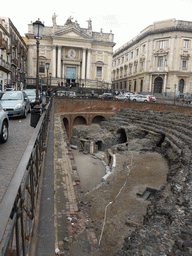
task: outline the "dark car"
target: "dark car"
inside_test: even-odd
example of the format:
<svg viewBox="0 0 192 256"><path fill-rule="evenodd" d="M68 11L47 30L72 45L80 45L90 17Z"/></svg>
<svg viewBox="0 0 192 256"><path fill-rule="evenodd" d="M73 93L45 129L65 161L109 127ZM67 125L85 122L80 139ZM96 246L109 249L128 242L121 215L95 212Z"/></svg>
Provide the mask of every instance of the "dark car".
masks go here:
<svg viewBox="0 0 192 256"><path fill-rule="evenodd" d="M6 91L2 96L0 100L0 102L3 108L7 113L9 117L21 116L25 118L27 115L29 111L30 113L31 108L29 99L25 92L21 91Z"/></svg>
<svg viewBox="0 0 192 256"><path fill-rule="evenodd" d="M36 90L34 89L27 89L23 91L27 94L28 97L32 108L34 107L36 99Z"/></svg>
<svg viewBox="0 0 192 256"><path fill-rule="evenodd" d="M100 94L98 98L106 99L107 98L113 98L113 97L112 93L103 93L101 96Z"/></svg>

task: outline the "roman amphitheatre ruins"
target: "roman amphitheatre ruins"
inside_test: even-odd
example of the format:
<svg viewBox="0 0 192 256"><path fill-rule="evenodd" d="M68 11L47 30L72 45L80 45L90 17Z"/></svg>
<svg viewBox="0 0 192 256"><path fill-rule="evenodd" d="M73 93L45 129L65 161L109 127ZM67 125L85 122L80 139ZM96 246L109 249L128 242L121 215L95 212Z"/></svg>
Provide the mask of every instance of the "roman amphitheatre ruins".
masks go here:
<svg viewBox="0 0 192 256"><path fill-rule="evenodd" d="M192 202L191 198L192 190L191 157L192 109L188 107L160 104L126 103L126 105L115 105L109 101L103 107L108 115L102 119L102 102L86 101L83 109L81 103L76 101L63 103L58 99L55 103L55 113L60 115L72 144L89 149L92 141L98 148L106 153L106 160L112 172L108 179L96 188L85 195L85 204L88 209L98 241L101 237L104 220L106 221L102 236L101 247L102 255L114 255L118 256L127 255L192 255ZM80 119L70 132L70 122L81 115L86 120L93 120L93 113L98 113L98 122L93 123L89 122L89 126L84 126ZM113 171L113 158L116 154L116 167ZM105 220L103 212L107 209L107 217ZM65 108L66 114L61 110ZM92 116L92 119L85 116Z"/></svg>

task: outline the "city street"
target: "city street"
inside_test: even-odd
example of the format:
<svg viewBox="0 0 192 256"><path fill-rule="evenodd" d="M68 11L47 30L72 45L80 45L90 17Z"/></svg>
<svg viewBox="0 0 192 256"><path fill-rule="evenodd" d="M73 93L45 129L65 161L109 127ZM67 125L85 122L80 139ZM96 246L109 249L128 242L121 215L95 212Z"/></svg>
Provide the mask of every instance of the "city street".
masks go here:
<svg viewBox="0 0 192 256"><path fill-rule="evenodd" d="M33 133L34 129L34 128L30 126L30 115L29 113L26 119L22 118L14 118L10 119L9 136L8 140L5 144L0 144L0 198L0 202L7 188L16 169L21 159L27 145Z"/></svg>

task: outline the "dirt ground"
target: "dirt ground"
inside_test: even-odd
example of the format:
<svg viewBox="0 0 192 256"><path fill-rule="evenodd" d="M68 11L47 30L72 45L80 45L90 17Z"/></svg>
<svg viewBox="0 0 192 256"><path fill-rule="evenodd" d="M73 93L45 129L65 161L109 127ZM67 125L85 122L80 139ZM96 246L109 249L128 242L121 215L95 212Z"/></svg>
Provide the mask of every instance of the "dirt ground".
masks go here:
<svg viewBox="0 0 192 256"><path fill-rule="evenodd" d="M100 182L104 174L105 176L105 168L99 159L95 159L90 155L85 155L77 151L73 151L83 189L84 191L89 212L101 250L103 256L113 255L117 250L122 248L124 242L124 238L129 236L142 221L147 207L150 201L136 194L146 187L159 190L163 184L166 183L166 179L168 168L166 161L158 153L152 152L139 152L133 151L123 152L120 154L116 154L117 161L117 165L106 182Z"/></svg>

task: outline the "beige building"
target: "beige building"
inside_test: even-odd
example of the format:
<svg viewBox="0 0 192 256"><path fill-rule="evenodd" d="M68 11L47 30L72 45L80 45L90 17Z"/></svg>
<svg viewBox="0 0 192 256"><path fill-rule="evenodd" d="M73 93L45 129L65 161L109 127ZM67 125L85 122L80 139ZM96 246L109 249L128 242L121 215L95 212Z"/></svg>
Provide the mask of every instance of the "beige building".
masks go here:
<svg viewBox="0 0 192 256"><path fill-rule="evenodd" d="M9 17L0 17L0 90L4 91L7 87L12 87L18 90L24 88L26 83L27 69L27 47L23 39L17 29L12 22Z"/></svg>
<svg viewBox="0 0 192 256"><path fill-rule="evenodd" d="M100 32L93 32L91 19L88 20L88 28L81 28L77 21L73 21L73 17L69 17L63 26L57 25L55 13L52 18L53 26L49 27L45 26L43 30L43 37L40 41L39 59L39 72L40 80L44 84L46 84L47 74L45 63L49 63L48 77L52 79L47 81L53 86L68 86L73 83L88 87L102 87L111 86L111 77L112 61L114 42L114 36L112 32L108 33L103 33L102 28ZM33 23L28 26L28 33L26 34L28 50L28 85L35 85L36 69L36 64L37 60L36 55L36 41L33 35Z"/></svg>
<svg viewBox="0 0 192 256"><path fill-rule="evenodd" d="M116 89L121 90L140 92L146 92L167 94L192 93L192 22L172 19L156 22L146 28L137 36L115 51L113 55L112 79Z"/></svg>

